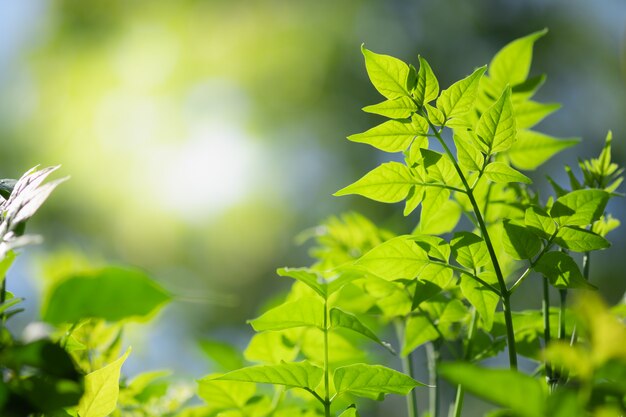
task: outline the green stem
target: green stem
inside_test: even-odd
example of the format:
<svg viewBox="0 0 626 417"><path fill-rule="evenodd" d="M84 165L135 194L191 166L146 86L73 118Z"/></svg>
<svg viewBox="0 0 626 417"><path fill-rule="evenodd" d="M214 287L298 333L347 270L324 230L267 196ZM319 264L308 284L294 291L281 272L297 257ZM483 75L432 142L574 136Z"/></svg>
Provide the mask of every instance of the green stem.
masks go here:
<svg viewBox="0 0 626 417"><path fill-rule="evenodd" d="M440 134L428 119L427 116L425 116L436 137L452 162L459 176L475 214L484 240L499 284L507 334L507 340L510 369L517 369L517 360L515 340L511 309L510 294L507 288L495 250L479 207L471 189L459 165L450 149L443 139Z"/></svg>
<svg viewBox="0 0 626 417"><path fill-rule="evenodd" d="M542 306L543 310L544 326L544 349L548 345L551 339L550 328L550 309L549 284L548 280L544 275L543 280L543 299ZM553 384L553 374L551 365L546 361L545 363L546 379L549 387L552 388Z"/></svg>
<svg viewBox="0 0 626 417"><path fill-rule="evenodd" d="M473 341L475 333L477 326L477 312L475 308L472 308L472 316L469 329L466 349L464 355L464 359L468 362L471 358L473 345ZM462 385L458 385L453 415L455 417L460 417L462 411L465 391Z"/></svg>
<svg viewBox="0 0 626 417"><path fill-rule="evenodd" d="M509 290L509 293L513 293L526 277L528 276L532 269L538 262L542 257L552 246L553 241L558 233L558 228L550 237L541 251L534 260L530 262L529 266L513 285Z"/></svg>
<svg viewBox="0 0 626 417"><path fill-rule="evenodd" d="M427 358L428 362L429 380L429 384L434 387L429 392L429 405L431 417L438 417L439 411L439 387L437 375L437 368L440 356L439 347L435 345L435 342L430 342L426 344Z"/></svg>
<svg viewBox="0 0 626 417"><path fill-rule="evenodd" d="M2 305L6 300L7 289L6 288L6 276L2 278L2 282L0 288L0 305ZM0 329L4 328L6 316L4 310L0 315Z"/></svg>
<svg viewBox="0 0 626 417"><path fill-rule="evenodd" d="M325 417L331 417L330 410L331 402L330 398L329 377L329 358L328 335L328 300L324 300L324 321L323 325L324 329L324 385L325 389L324 406Z"/></svg>
<svg viewBox="0 0 626 417"><path fill-rule="evenodd" d="M408 417L419 417L417 401L417 394L414 389L406 396ZM402 367L403 372L413 378L414 378L414 370L412 352L411 352L405 357L401 357ZM397 337L400 347L402 347L406 323L406 318L402 319L397 319L394 323Z"/></svg>
<svg viewBox="0 0 626 417"><path fill-rule="evenodd" d="M583 276L587 282L588 280L589 282L590 264L590 252L585 252L583 256ZM575 323L574 325L571 336L570 345L573 346L577 341L577 328Z"/></svg>

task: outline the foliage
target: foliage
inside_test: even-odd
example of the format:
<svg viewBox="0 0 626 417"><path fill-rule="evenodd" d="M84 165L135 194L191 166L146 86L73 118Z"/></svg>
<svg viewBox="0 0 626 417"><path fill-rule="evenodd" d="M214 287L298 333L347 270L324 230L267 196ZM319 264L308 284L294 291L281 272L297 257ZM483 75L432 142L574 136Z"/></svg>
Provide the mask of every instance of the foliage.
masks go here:
<svg viewBox="0 0 626 417"><path fill-rule="evenodd" d="M406 396L408 416L421 415L414 389L430 389L429 416L439 417L440 375L457 387L452 413L460 417L466 391L500 407L493 415L540 416L616 415L626 411L626 334L623 305L610 309L595 295L590 270L591 253L611 247L606 235L620 225L605 209L622 181L622 170L611 161L611 132L598 158L580 161L581 180L566 166L569 185L563 186L548 178L555 195L544 199L534 187L531 171L577 141L558 139L532 129L559 106L532 100L546 77L529 77L534 43L547 33L543 30L511 42L495 55L489 66L482 66L442 91L432 66L421 56L417 67L361 47L370 81L385 100L362 110L391 119L347 139L403 156L383 163L335 195L360 195L382 203L403 203L405 217L421 208L415 228L397 236L357 213L330 218L302 238L314 238L313 265L303 268L279 268L277 274L293 281L283 300L248 322L256 332L243 352L223 342L206 340L200 344L220 371L198 379L197 394L206 404L188 406L190 391L170 385L166 372L147 372L127 382L120 371L131 351L122 347L125 323L151 319L173 296L140 270L115 266L66 271L48 290L41 316L54 330L47 337L29 342L15 339L4 326L21 300L7 293L3 282L0 312L2 319L0 409L6 416L170 416L175 417L356 416L365 399L382 401L388 394ZM27 172L19 181L1 180L0 270L6 273L15 257L15 249L37 240L24 234L24 225L62 180L42 184L55 167ZM541 310L512 311L511 298L530 276L542 282ZM428 385L414 379L416 349L427 346L430 378ZM506 349L509 370L481 367L481 361ZM519 355L538 365L534 376L517 371ZM398 343L387 343L388 327L394 328ZM403 371L394 369L392 358L400 356ZM549 295L559 293L559 305L553 307Z"/></svg>

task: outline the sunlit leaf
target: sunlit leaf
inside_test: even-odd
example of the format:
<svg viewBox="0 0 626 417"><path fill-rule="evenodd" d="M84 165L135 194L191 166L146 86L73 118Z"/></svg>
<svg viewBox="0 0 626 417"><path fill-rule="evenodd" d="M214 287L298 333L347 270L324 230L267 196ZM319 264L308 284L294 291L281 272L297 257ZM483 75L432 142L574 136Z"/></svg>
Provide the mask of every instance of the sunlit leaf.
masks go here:
<svg viewBox="0 0 626 417"><path fill-rule="evenodd" d="M538 236L531 231L521 222L515 220L511 221L505 220L503 223L504 232L502 241L505 252L512 256L515 259L521 260L528 259L528 260L535 256L541 249L541 242Z"/></svg>
<svg viewBox="0 0 626 417"><path fill-rule="evenodd" d="M557 103L540 103L528 100L529 101L523 101L519 103L513 103L516 126L519 129L527 129L533 127L546 117L553 113L561 107L561 105Z"/></svg>
<svg viewBox="0 0 626 417"><path fill-rule="evenodd" d="M516 127L511 98L511 92L510 87L505 88L500 97L489 109L482 114L476 128L476 133L479 139L484 145L484 151L489 154L505 151L509 149L515 142L516 138Z"/></svg>
<svg viewBox="0 0 626 417"><path fill-rule="evenodd" d="M362 46L362 52L364 56L367 72L370 79L375 88L384 96L389 99L392 99L403 96L408 96L407 82L409 77L409 68L407 64L396 58L386 55L374 53Z"/></svg>
<svg viewBox="0 0 626 417"><path fill-rule="evenodd" d="M417 111L417 106L413 100L410 97L404 96L393 99L387 100L377 104L364 107L362 110L366 112L380 115L394 119L402 119L409 118L413 113ZM358 142L358 140L349 139Z"/></svg>
<svg viewBox="0 0 626 417"><path fill-rule="evenodd" d="M414 114L410 120L389 120L364 132L348 136L348 140L355 142L368 144L378 149L388 152L398 152L406 150L416 137L425 136L429 130L429 126L426 120L422 117Z"/></svg>
<svg viewBox="0 0 626 417"><path fill-rule="evenodd" d="M294 360L298 353L298 347L288 340L284 332L278 331L268 331L266 332L256 333L251 339L243 354L247 361L265 364L277 364L285 361L289 362ZM231 368L231 370L236 368Z"/></svg>
<svg viewBox="0 0 626 417"><path fill-rule="evenodd" d="M78 406L78 412L81 417L105 417L115 410L119 393L119 383L121 367L130 353L131 349L129 348L124 355L112 363L85 376L85 392Z"/></svg>
<svg viewBox="0 0 626 417"><path fill-rule="evenodd" d="M410 316L406 322L406 324L401 351L401 356L406 356L420 346L427 342L438 339L440 335L439 334L429 319L423 314Z"/></svg>
<svg viewBox="0 0 626 417"><path fill-rule="evenodd" d="M417 276L424 267L429 261L426 251L413 241L410 236L399 236L383 243L374 248L359 259L356 264L371 273L386 280L394 280L404 278L411 279Z"/></svg>
<svg viewBox="0 0 626 417"><path fill-rule="evenodd" d="M534 266L534 269L548 278L552 285L557 288L592 288L584 278L576 262L568 255L562 252L553 251L544 254Z"/></svg>
<svg viewBox="0 0 626 417"><path fill-rule="evenodd" d="M212 406L218 409L240 409L244 407L249 400L253 397L256 392L256 385L253 383L248 383L237 381L215 380L216 375L208 375L198 380L198 396Z"/></svg>
<svg viewBox="0 0 626 417"><path fill-rule="evenodd" d="M584 252L602 249L610 247L610 242L603 237L591 231L575 227L566 226L559 229L555 238L555 242L562 247L577 252Z"/></svg>
<svg viewBox="0 0 626 417"><path fill-rule="evenodd" d="M477 89L481 78L486 70L486 65L477 69L469 76L455 83L441 93L437 101L437 108L443 112L447 119L464 116L470 110L474 102Z"/></svg>
<svg viewBox="0 0 626 417"><path fill-rule="evenodd" d="M224 380L273 384L314 390L320 382L324 372L323 369L306 361L294 363L285 363L274 365L260 365L248 367L233 371L214 378L214 380Z"/></svg>
<svg viewBox="0 0 626 417"><path fill-rule="evenodd" d="M483 285L466 275L462 275L461 283L460 287L463 294L467 299L475 308L483 322L484 328L488 331L492 329L495 314L495 310L500 299L500 297L492 291L484 287Z"/></svg>
<svg viewBox="0 0 626 417"><path fill-rule="evenodd" d="M484 173L485 177L490 180L497 183L512 183L514 182L531 184L532 180L518 171L512 168L506 164L501 162L492 162L485 168Z"/></svg>
<svg viewBox="0 0 626 417"><path fill-rule="evenodd" d="M379 202L392 203L400 201L406 198L414 182L407 166L397 162L389 162L381 165L371 171L354 183L336 192L334 196L340 196L352 194L358 194Z"/></svg>
<svg viewBox="0 0 626 417"><path fill-rule="evenodd" d="M508 84L513 86L521 83L525 81L528 75L532 59L532 52L535 41L545 35L548 31L544 29L533 33L524 37L514 40L501 49L494 57L489 66L489 77L496 82L502 87Z"/></svg>
<svg viewBox="0 0 626 417"><path fill-rule="evenodd" d="M368 398L377 399L386 394L391 394L406 395L415 387L423 384L404 374L389 368L379 365L354 364L336 369L334 375L334 383L338 395L345 393L350 393L354 395Z"/></svg>
<svg viewBox="0 0 626 417"><path fill-rule="evenodd" d="M460 165L467 171L480 171L484 162L484 157L482 153L466 139L464 137L455 134L453 137L457 152L457 159Z"/></svg>
<svg viewBox="0 0 626 417"><path fill-rule="evenodd" d="M259 317L248 321L256 332L271 330L279 330L300 327L305 327L310 326L323 328L324 309L322 301L316 297L303 297L295 301L287 302L267 311Z"/></svg>
<svg viewBox="0 0 626 417"><path fill-rule="evenodd" d="M545 239L549 239L557 230L554 220L542 209L536 206L528 207L525 212L524 222L527 228L539 236Z"/></svg>
<svg viewBox="0 0 626 417"><path fill-rule="evenodd" d="M420 67L417 76L417 84L414 93L415 99L419 105L422 105L436 99L439 93L439 84L437 79L430 66L426 60L420 56L419 57Z"/></svg>
<svg viewBox="0 0 626 417"><path fill-rule="evenodd" d="M558 198L553 205L550 212L551 217L555 220L562 226L586 226L596 221L601 217L603 213L609 198L609 194L605 191L596 189L585 189L570 192Z"/></svg>
<svg viewBox="0 0 626 417"><path fill-rule="evenodd" d="M513 165L520 169L529 170L533 170L561 151L579 143L579 139L574 138L562 139L558 139L551 136L529 130L519 130L517 133L517 140L508 151L508 155Z"/></svg>
<svg viewBox="0 0 626 417"><path fill-rule="evenodd" d="M331 325L334 327L340 327L349 329L370 339L384 347L392 353L395 354L395 352L389 343L382 341L354 315L346 312L338 308L332 308L329 313Z"/></svg>
<svg viewBox="0 0 626 417"><path fill-rule="evenodd" d="M457 232L451 241L452 255L459 264L468 268L475 269L488 265L490 261L489 255L486 244L482 238L470 232Z"/></svg>
<svg viewBox="0 0 626 417"><path fill-rule="evenodd" d="M276 271L278 275L292 278L303 283L320 295L324 300L327 296L327 284L321 280L317 273L307 268L280 268Z"/></svg>
<svg viewBox="0 0 626 417"><path fill-rule="evenodd" d="M208 357L223 371L229 371L243 366L243 360L242 355L236 347L230 344L221 341L208 339L204 339L199 342L200 347L207 357Z"/></svg>

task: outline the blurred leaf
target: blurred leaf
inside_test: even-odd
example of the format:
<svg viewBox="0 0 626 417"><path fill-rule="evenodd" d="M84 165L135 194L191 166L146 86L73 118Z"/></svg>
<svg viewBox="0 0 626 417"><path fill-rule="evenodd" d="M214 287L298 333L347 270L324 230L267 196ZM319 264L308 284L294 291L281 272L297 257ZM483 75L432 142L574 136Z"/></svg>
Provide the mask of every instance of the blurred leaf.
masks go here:
<svg viewBox="0 0 626 417"><path fill-rule="evenodd" d="M546 117L562 107L559 103L540 103L528 100L513 104L516 125L519 130L533 127Z"/></svg>
<svg viewBox="0 0 626 417"><path fill-rule="evenodd" d="M440 335L427 317L423 314L410 316L406 322L406 324L401 352L401 356L406 356L416 349L418 347L427 342L438 339Z"/></svg>
<svg viewBox="0 0 626 417"><path fill-rule="evenodd" d="M99 318L109 321L118 321L126 319L143 319L152 315L172 297L172 296L140 270L117 267L107 267L102 269L73 274L69 276L51 290L44 304L42 316L45 321L55 324L60 324L65 322L72 323L85 318Z"/></svg>
<svg viewBox="0 0 626 417"><path fill-rule="evenodd" d="M323 328L324 310L323 304L317 297L303 297L298 300L284 303L266 312L259 317L248 321L257 332L268 330L279 330L297 327L305 327L310 326Z"/></svg>
<svg viewBox="0 0 626 417"><path fill-rule="evenodd" d="M580 140L576 138L560 139L541 133L529 130L519 130L517 133L517 140L509 150L508 155L513 165L520 169L527 170L533 170L561 151L578 144Z"/></svg>
<svg viewBox="0 0 626 417"><path fill-rule="evenodd" d="M463 274L462 277L460 287L463 294L468 301L475 307L483 322L485 330L490 331L493 325L495 310L500 299L500 297L496 294L471 278Z"/></svg>
<svg viewBox="0 0 626 417"><path fill-rule="evenodd" d="M199 340L199 345L205 355L211 359L214 363L218 365L219 369L224 372L243 367L243 360L242 355L236 347L228 343L209 339Z"/></svg>
<svg viewBox="0 0 626 417"><path fill-rule="evenodd" d="M294 360L298 353L298 347L289 342L284 332L276 331L270 331L266 332L258 333L253 336L244 352L244 356L248 361L266 364L277 364L283 361L289 362ZM233 367L228 370L236 369L238 367Z"/></svg>
<svg viewBox="0 0 626 417"><path fill-rule="evenodd" d="M241 381L215 380L220 375L208 375L198 380L198 396L211 406L218 409L240 409L244 407L249 400L253 397L256 392L256 385L253 383L239 382Z"/></svg>
<svg viewBox="0 0 626 417"><path fill-rule="evenodd" d="M307 268L279 268L277 271L278 275L292 278L303 283L312 289L324 299L327 299L327 284L321 280L317 273Z"/></svg>

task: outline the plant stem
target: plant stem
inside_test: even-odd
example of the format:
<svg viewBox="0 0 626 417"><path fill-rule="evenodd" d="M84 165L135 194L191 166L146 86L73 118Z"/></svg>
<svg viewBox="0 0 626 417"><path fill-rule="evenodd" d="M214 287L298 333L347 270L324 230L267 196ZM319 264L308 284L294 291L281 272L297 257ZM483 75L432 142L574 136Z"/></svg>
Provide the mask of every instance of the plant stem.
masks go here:
<svg viewBox="0 0 626 417"><path fill-rule="evenodd" d="M331 417L330 410L331 400L330 402L329 379L329 359L328 336L328 301L327 298L324 302L324 321L323 325L324 329L324 384L325 388L324 407L325 417Z"/></svg>
<svg viewBox="0 0 626 417"><path fill-rule="evenodd" d="M499 284L507 334L507 340L510 369L517 369L517 360L514 331L511 310L510 295L505 282L496 253L480 209L474 196L473 191L463 173L462 170L451 151L435 127L428 119L426 115L424 115L435 135L453 164L459 176L475 214L484 240Z"/></svg>
<svg viewBox="0 0 626 417"><path fill-rule="evenodd" d="M543 280L543 300L542 304L544 323L544 350L549 343L551 339L550 328L550 308L549 285L548 280L544 275ZM547 361L545 362L546 380L550 389L552 389L553 383L553 375L551 365Z"/></svg>
<svg viewBox="0 0 626 417"><path fill-rule="evenodd" d="M406 396L408 417L419 417L417 402L417 394L414 389ZM405 357L401 356L402 368L403 372L414 379L413 352L411 352ZM394 322L396 333L400 348L402 347L406 323L406 318L398 319Z"/></svg>
<svg viewBox="0 0 626 417"><path fill-rule="evenodd" d="M472 316L469 330L468 331L467 346L464 354L464 358L467 362L471 359L473 344L473 340L477 325L477 312L475 308L472 308ZM462 412L464 397L464 389L462 385L458 385L455 403L453 417L460 417Z"/></svg>
<svg viewBox="0 0 626 417"><path fill-rule="evenodd" d="M439 388L437 374L437 368L440 356L439 347L435 345L435 342L430 342L426 344L426 349L428 362L429 380L429 385L434 386L429 393L429 399L430 417L438 417L439 411Z"/></svg>
<svg viewBox="0 0 626 417"><path fill-rule="evenodd" d="M6 300L7 289L6 288L6 276L2 278L2 282L0 288L0 305L2 305ZM4 311L0 314L0 329L4 328L5 323L5 319L6 317Z"/></svg>
<svg viewBox="0 0 626 417"><path fill-rule="evenodd" d="M583 256L583 276L587 282L588 280L589 282L590 262L590 252L585 252ZM575 323L574 325L571 336L570 345L573 346L577 341L577 328Z"/></svg>

